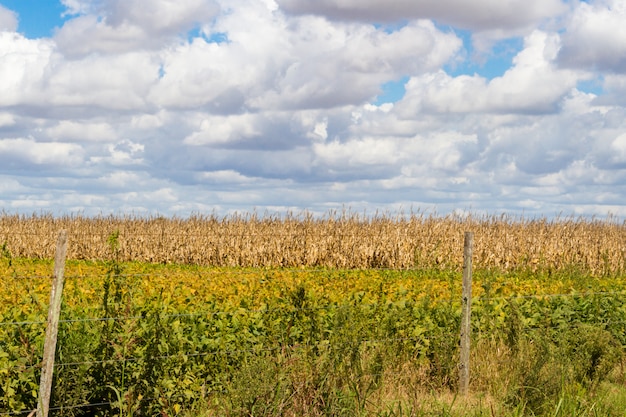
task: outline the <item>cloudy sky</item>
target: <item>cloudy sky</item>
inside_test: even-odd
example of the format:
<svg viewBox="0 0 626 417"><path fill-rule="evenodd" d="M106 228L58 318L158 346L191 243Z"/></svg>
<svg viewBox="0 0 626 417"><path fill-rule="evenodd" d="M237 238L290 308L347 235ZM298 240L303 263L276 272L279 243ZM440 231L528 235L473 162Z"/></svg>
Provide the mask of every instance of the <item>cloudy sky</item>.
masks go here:
<svg viewBox="0 0 626 417"><path fill-rule="evenodd" d="M0 209L10 213L99 214L142 213L185 216L196 213L311 211L318 214L345 207L358 212L397 211L466 212L492 214L626 216L626 1L615 0L149 0L0 0Z"/></svg>

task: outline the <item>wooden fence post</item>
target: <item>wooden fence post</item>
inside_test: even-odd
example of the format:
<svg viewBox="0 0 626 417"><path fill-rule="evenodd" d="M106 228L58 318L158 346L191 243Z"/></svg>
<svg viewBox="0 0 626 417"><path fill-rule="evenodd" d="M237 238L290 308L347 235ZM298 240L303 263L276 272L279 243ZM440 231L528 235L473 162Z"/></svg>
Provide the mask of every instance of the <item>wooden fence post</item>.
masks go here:
<svg viewBox="0 0 626 417"><path fill-rule="evenodd" d="M54 265L54 273L50 296L50 300L43 357L38 404L36 417L47 417L48 414L53 374L60 313L64 280L64 275L65 261L67 249L67 231L61 230L58 235Z"/></svg>
<svg viewBox="0 0 626 417"><path fill-rule="evenodd" d="M470 344L471 322L472 270L473 242L474 234L471 232L465 232L464 241L463 279L462 286L462 311L461 318L460 341L459 383L459 394L466 395L469 389L470 372Z"/></svg>

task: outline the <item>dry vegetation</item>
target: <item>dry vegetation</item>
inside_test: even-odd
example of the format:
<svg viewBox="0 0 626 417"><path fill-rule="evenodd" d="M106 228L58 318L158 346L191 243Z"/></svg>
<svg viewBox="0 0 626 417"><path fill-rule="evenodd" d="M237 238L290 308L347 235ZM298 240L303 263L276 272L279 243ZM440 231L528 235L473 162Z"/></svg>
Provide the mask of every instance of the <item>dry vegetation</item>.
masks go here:
<svg viewBox="0 0 626 417"><path fill-rule="evenodd" d="M474 266L478 268L499 268L509 270L519 268L539 268L558 269L575 266L596 274L622 273L626 266L626 224L615 218L592 220L577 218L531 219L503 216L440 216L423 214L366 216L345 212L329 214L321 218L305 213L281 216L249 214L222 217L197 215L187 218L124 216L97 217L36 215L28 216L0 214L0 244L14 256L33 258L52 258L57 232L67 228L70 241L68 255L69 259L104 259L109 252L107 242L112 233L119 232L120 259L159 263L180 263L222 266L293 266L353 268L461 268L464 231L475 232Z"/></svg>

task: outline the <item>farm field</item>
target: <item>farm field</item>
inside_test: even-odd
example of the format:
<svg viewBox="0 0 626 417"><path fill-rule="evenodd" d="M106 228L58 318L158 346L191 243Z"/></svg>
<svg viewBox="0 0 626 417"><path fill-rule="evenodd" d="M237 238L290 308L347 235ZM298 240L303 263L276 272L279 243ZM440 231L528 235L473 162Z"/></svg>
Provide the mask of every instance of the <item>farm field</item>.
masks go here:
<svg viewBox="0 0 626 417"><path fill-rule="evenodd" d="M613 217L592 220L568 217L552 219L528 219L505 216L438 216L421 213L365 215L347 212L331 213L319 219L308 213L282 215L236 214L224 217L198 215L187 218L120 216L96 217L35 215L27 216L0 214L0 243L15 257L53 259L57 232L65 228L69 234L68 259L87 260L101 260L111 256L108 242L113 232L118 234L116 253L118 261L130 261L218 266L259 267L321 267L347 269L386 268L398 269L421 268L459 269L462 264L463 235L465 231L475 232L474 265L477 269L495 269L504 270L535 269L554 270L576 267L595 275L626 272L626 225Z"/></svg>
<svg viewBox="0 0 626 417"><path fill-rule="evenodd" d="M56 234L60 228L68 229L70 238L52 404L54 415L294 415L434 415L441 416L622 415L626 405L624 350L626 343L626 284L624 270L624 226L614 221L564 220L560 223L493 218L475 219L413 217L404 220L385 217L367 222L354 216L316 221L307 217L204 219L100 219L3 216L0 225L0 415L25 415L35 407ZM464 230L473 230L476 236L472 318L471 394L464 399L456 396L461 294L462 239Z"/></svg>

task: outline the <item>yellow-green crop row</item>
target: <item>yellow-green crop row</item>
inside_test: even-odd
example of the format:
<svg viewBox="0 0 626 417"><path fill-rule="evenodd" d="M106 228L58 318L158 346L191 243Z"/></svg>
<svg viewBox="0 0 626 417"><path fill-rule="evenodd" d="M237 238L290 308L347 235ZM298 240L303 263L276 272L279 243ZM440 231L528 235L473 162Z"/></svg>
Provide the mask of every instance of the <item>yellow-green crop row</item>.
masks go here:
<svg viewBox="0 0 626 417"><path fill-rule="evenodd" d="M435 271L430 276L421 271L397 270L335 270L327 269L231 268L130 262L119 264L119 278L125 281L125 291L132 291L132 301L137 304L145 303L159 297L169 305L175 305L179 310L201 309L203 305L210 302L227 307L239 305L244 299L250 308L263 308L267 300L278 298L300 286L305 286L311 297L323 299L330 303L342 303L349 295L360 294L363 302L374 302L380 300L381 295L390 299L420 299L428 297L434 300L450 299L458 278ZM6 261L0 267L0 306L19 305L42 313L47 305L51 282L53 262L44 260L13 259L9 268ZM111 264L104 262L69 261L65 269L64 305L71 307L98 307L102 302L104 282L111 273Z"/></svg>
<svg viewBox="0 0 626 417"><path fill-rule="evenodd" d="M461 273L453 270L447 271L436 269L387 270L383 269L348 270L299 268L246 268L128 262L117 264L119 279L124 281L124 294L135 304L140 305L157 299L179 311L202 310L203 305L214 303L226 309L245 304L247 308L258 309L267 307L268 300L280 299L298 287L305 287L310 296L330 304L338 304L358 294L362 303L430 300L459 302L461 294ZM474 298L487 297L533 296L545 295L620 291L624 287L620 276L594 276L582 271L573 270L556 274L544 271L510 272L479 270L474 272L473 294ZM27 317L45 317L47 309L53 266L53 261L17 258L0 262L0 312L10 306L20 306ZM103 261L68 261L65 268L64 306L91 310L101 307L105 282L112 273L112 263Z"/></svg>

